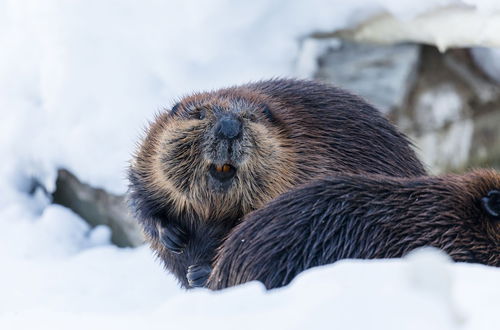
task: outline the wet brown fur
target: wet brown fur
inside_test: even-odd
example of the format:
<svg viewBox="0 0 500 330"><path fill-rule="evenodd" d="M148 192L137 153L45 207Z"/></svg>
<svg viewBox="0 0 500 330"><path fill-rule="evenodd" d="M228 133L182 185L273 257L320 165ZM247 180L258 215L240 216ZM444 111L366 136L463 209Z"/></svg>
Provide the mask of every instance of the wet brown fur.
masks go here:
<svg viewBox="0 0 500 330"><path fill-rule="evenodd" d="M481 206L481 199L493 190L500 190L500 173L488 170L479 170L463 175L447 175L439 177L398 178L375 175L339 175L300 186L282 195L263 208L248 214L229 236L220 249L208 285L211 289L220 289L258 279L269 289L287 285L299 272L312 267L332 263L340 259L351 258L392 258L401 257L417 247L432 246L443 250L456 261L479 263L500 267L500 221L492 219Z"/></svg>

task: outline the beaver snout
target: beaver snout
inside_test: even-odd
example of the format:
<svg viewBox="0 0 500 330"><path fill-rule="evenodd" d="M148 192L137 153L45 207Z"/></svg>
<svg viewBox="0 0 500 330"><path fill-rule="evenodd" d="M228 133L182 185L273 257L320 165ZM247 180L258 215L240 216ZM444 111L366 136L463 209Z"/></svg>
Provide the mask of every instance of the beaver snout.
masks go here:
<svg viewBox="0 0 500 330"><path fill-rule="evenodd" d="M238 138L241 134L241 123L238 119L233 116L229 115L223 115L218 121L215 126L215 133L218 138L223 139L232 140Z"/></svg>

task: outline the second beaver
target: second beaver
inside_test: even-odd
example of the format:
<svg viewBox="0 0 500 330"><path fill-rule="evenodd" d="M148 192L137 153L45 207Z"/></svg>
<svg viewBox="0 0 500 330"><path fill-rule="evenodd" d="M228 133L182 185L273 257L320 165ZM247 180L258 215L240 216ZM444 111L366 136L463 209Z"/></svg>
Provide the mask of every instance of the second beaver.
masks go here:
<svg viewBox="0 0 500 330"><path fill-rule="evenodd" d="M265 207L247 215L242 223L234 229L220 250L209 283L211 289L220 289L258 279L269 289L286 285L300 272L313 267L332 263L338 260L349 258L364 259L401 257L418 247L431 246L446 251L454 261L479 263L500 267L500 173L490 170L479 170L463 175L446 175L438 177L394 178L377 175L336 175L293 189L277 198Z"/></svg>
<svg viewBox="0 0 500 330"><path fill-rule="evenodd" d="M196 94L184 98L170 110L159 115L149 129L134 158L129 172L131 205L153 249L185 287L203 286L209 274L215 252L225 237L246 214L259 208L297 185L337 173L366 174L379 174L397 177L411 177L424 175L425 171L406 138L373 107L358 97L330 85L313 81L274 79L215 91Z"/></svg>

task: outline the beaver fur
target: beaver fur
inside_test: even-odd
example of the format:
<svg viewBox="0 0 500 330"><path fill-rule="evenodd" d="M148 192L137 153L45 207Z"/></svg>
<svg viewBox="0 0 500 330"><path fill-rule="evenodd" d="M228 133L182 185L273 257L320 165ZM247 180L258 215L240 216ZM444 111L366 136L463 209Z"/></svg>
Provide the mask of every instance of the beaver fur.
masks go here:
<svg viewBox="0 0 500 330"><path fill-rule="evenodd" d="M276 79L192 95L184 98L169 111L162 112L151 125L132 161L129 173L130 187L129 200L152 248L163 261L167 269L174 273L184 287L203 286L208 278L216 249L228 233L250 212L260 208L270 201L294 187L335 173L378 174L400 177L412 177L424 175L425 171L406 138L373 107L358 97L328 84L302 80Z"/></svg>
<svg viewBox="0 0 500 330"><path fill-rule="evenodd" d="M286 285L300 272L312 267L332 263L343 258L360 258L364 259L401 257L417 247L432 246L443 250L456 261L479 263L500 267L500 173L487 170L481 170L462 175L447 175L439 177L393 178L376 175L340 175L317 181L294 189L273 200L265 207L247 215L229 236L220 249L208 286L213 289L221 289L254 280L261 281L269 289Z"/></svg>

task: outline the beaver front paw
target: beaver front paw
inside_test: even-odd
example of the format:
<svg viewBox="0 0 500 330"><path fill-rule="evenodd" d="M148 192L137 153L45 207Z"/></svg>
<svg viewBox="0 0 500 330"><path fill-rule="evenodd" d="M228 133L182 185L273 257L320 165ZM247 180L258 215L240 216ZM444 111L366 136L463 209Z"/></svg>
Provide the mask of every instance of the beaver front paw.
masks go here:
<svg viewBox="0 0 500 330"><path fill-rule="evenodd" d="M500 191L498 190L493 190L489 192L487 196L482 198L481 202L483 208L489 216L491 218L495 220L500 220Z"/></svg>
<svg viewBox="0 0 500 330"><path fill-rule="evenodd" d="M187 274L186 276L189 284L191 288L200 287L204 287L206 283L211 272L211 266L207 265L192 265L188 267Z"/></svg>
<svg viewBox="0 0 500 330"><path fill-rule="evenodd" d="M178 254L182 253L187 245L188 241L188 235L186 231L182 229L179 225L173 224L169 224L165 226L159 226L159 234L161 243L169 250L174 253Z"/></svg>

